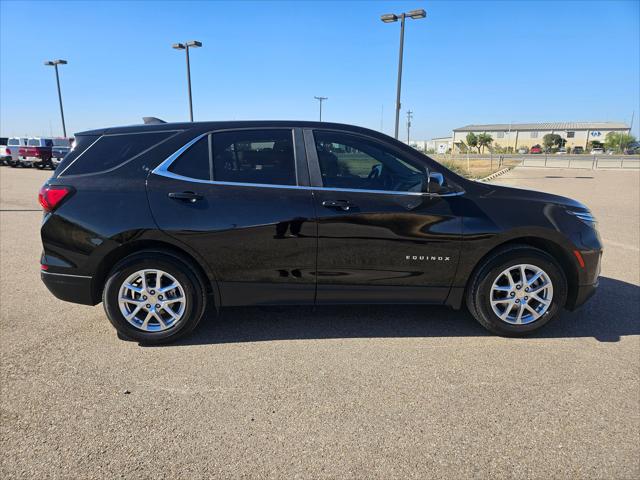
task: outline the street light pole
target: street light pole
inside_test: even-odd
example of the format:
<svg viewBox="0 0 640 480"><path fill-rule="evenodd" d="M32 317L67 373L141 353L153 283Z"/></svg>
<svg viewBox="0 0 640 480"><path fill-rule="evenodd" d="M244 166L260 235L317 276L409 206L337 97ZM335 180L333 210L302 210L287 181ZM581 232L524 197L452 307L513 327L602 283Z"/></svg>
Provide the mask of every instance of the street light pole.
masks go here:
<svg viewBox="0 0 640 480"><path fill-rule="evenodd" d="M381 20L385 23L392 23L400 19L401 23L400 34L400 39L399 56L398 69L397 86L396 105L395 132L395 138L398 139L399 133L399 122L401 107L401 85L402 73L403 57L404 37L405 21L406 17L417 19L426 18L426 10L420 9L398 14L386 14L381 16Z"/></svg>
<svg viewBox="0 0 640 480"><path fill-rule="evenodd" d="M314 96L315 99L319 101L319 120L321 123L322 119L322 103L323 101L328 99L328 97L316 96Z"/></svg>
<svg viewBox="0 0 640 480"><path fill-rule="evenodd" d="M401 83L402 77L403 55L404 38L405 20L406 16L404 12L401 15L400 42L399 53L398 69L397 84L396 107L395 130L395 138L398 139L399 133L399 120L401 108Z"/></svg>
<svg viewBox="0 0 640 480"><path fill-rule="evenodd" d="M65 60L59 59L58 60L48 61L44 62L45 66L54 66L56 77L58 96L61 116L63 131L63 136L67 138L66 129L62 99L61 94L61 90L59 78L58 65L63 65L69 63Z"/></svg>
<svg viewBox="0 0 640 480"><path fill-rule="evenodd" d="M191 87L190 61L189 47L197 48L202 46L202 42L196 41L194 40L183 43L172 44L172 48L179 50L185 50L186 54L187 77L188 89L188 96L190 117L190 121L193 122L192 90Z"/></svg>

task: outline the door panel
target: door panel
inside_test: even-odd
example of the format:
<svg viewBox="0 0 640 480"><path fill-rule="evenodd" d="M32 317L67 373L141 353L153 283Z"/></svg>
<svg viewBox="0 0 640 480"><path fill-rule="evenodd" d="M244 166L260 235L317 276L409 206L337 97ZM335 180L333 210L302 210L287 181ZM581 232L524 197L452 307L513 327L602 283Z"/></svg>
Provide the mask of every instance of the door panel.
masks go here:
<svg viewBox="0 0 640 480"><path fill-rule="evenodd" d="M429 196L318 190L315 192L318 214L318 302L443 302L447 295L456 270L461 238L461 218L453 213L456 209L453 203L459 201L458 197L433 197ZM349 210L325 206L321 204L336 201L349 203Z"/></svg>
<svg viewBox="0 0 640 480"><path fill-rule="evenodd" d="M315 293L316 225L311 192L303 189L222 185L185 181L151 174L148 184L149 200L155 220L160 228L200 253L218 277L223 305L236 305L288 303L313 303ZM169 197L169 193L194 192L202 198L194 202Z"/></svg>
<svg viewBox="0 0 640 480"><path fill-rule="evenodd" d="M430 165L425 157L409 155L388 142L351 132L319 129L304 133L312 185L319 187L315 192L316 209L318 217L318 276L317 299L318 303L347 302L410 302L439 303L445 300L456 271L461 241L462 218L458 215L460 198L453 187L447 195L437 196L422 192L428 180Z"/></svg>
<svg viewBox="0 0 640 480"><path fill-rule="evenodd" d="M297 185L308 185L309 179L300 132L289 129L241 129L202 135L183 147L154 171L148 178L147 189L152 212L159 227L200 253L216 274L223 305L276 304L302 304L314 302L316 281L317 228L312 190Z"/></svg>

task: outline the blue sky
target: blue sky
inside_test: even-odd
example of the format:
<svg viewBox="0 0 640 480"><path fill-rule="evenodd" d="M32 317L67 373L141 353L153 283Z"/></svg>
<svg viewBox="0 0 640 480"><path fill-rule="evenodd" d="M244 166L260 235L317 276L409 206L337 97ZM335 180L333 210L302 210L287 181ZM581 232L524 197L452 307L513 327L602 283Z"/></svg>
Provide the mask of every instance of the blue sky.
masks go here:
<svg viewBox="0 0 640 480"><path fill-rule="evenodd" d="M191 54L195 120L248 119L317 119L318 107L313 95L329 96L322 113L325 120L356 124L393 132L399 24L382 24L379 14L426 8L427 19L407 21L403 83L402 120L407 109L415 111L411 138L421 139L450 134L451 129L465 124L552 121L629 121L635 109L634 134L638 136L640 118L639 1L513 2L468 1L292 2L30 2L2 1L0 15L0 128L3 135L61 133L53 68L42 65L45 59L64 58L70 62L60 70L68 132L105 126L140 123L142 116L154 115L169 121L188 120L184 53L170 49L172 43L196 38L205 45ZM407 135L402 121L401 138Z"/></svg>

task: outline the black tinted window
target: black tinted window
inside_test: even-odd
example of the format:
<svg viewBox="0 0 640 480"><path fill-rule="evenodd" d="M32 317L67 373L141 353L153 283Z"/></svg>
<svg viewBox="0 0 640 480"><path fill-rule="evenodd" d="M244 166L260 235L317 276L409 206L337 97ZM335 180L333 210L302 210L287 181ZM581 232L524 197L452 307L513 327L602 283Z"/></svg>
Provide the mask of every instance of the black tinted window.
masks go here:
<svg viewBox="0 0 640 480"><path fill-rule="evenodd" d="M66 170L59 170L65 175L72 175L101 172L115 167L120 165L159 143L175 133L176 132L152 132L148 133L125 134L119 135L107 135L100 137L98 141L82 156L75 156L79 159Z"/></svg>
<svg viewBox="0 0 640 480"><path fill-rule="evenodd" d="M209 144L208 136L205 136L193 145L172 163L168 170L173 173L191 178L210 180Z"/></svg>
<svg viewBox="0 0 640 480"><path fill-rule="evenodd" d="M314 135L323 184L326 187L373 190L402 191L421 191L426 171L426 166L411 159L398 156L382 144L360 136L327 131L315 131Z"/></svg>
<svg viewBox="0 0 640 480"><path fill-rule="evenodd" d="M77 158L94 142L99 138L99 136L93 135L81 135L76 137L75 142L72 149L66 154L64 158L59 164L56 169L56 172L61 172Z"/></svg>
<svg viewBox="0 0 640 480"><path fill-rule="evenodd" d="M291 130L249 130L213 134L213 148L214 180L221 181L263 184L296 185L295 164Z"/></svg>

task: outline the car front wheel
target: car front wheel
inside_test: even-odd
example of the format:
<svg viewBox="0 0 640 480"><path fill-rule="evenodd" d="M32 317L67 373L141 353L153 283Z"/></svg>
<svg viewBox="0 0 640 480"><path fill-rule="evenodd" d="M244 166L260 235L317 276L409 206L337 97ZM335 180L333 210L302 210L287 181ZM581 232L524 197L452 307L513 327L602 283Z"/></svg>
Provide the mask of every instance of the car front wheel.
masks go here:
<svg viewBox="0 0 640 480"><path fill-rule="evenodd" d="M474 317L486 328L496 334L506 336L520 336L528 334L543 326L556 316L565 304L567 296L567 281L563 270L556 260L544 251L524 245L514 245L497 251L484 261L473 276L467 294L467 306Z"/></svg>
<svg viewBox="0 0 640 480"><path fill-rule="evenodd" d="M198 324L204 313L206 305L206 291L202 278L193 268L179 258L160 252L142 252L128 257L117 264L109 274L103 293L103 304L108 318L121 336L146 344L159 344L173 341L191 332Z"/></svg>

